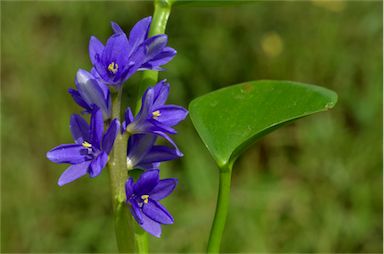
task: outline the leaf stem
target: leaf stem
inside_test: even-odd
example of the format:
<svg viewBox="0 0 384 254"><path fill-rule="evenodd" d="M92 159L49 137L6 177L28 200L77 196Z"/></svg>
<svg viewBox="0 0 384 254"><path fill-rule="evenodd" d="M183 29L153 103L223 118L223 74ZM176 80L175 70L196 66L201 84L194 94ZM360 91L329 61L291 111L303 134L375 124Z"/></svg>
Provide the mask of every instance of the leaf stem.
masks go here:
<svg viewBox="0 0 384 254"><path fill-rule="evenodd" d="M210 253L220 253L220 246L223 233L228 212L230 196L231 175L232 169L232 163L221 168L219 174L219 190L218 194L215 214L212 226L208 243L207 252Z"/></svg>
<svg viewBox="0 0 384 254"><path fill-rule="evenodd" d="M129 252L133 252L134 248L134 239L132 223L132 217L125 202L126 198L125 189L125 182L129 176L126 167L126 155L127 143L129 135L127 133L121 134L119 131L114 143L113 149L110 155L110 159L108 164L109 168L110 181L111 185L112 199L114 214L115 229L118 248L119 252L124 253ZM120 113L122 90L121 86L117 92L118 93L113 93L112 106L112 117L120 120Z"/></svg>
<svg viewBox="0 0 384 254"><path fill-rule="evenodd" d="M159 34L164 34L169 16L171 11L171 2L168 0L154 0L154 12L150 30L149 32L149 36L153 36ZM143 72L142 79L139 86L136 108L135 112L138 113L141 107L141 97L146 89L151 86L157 83L158 79L158 71L147 70Z"/></svg>

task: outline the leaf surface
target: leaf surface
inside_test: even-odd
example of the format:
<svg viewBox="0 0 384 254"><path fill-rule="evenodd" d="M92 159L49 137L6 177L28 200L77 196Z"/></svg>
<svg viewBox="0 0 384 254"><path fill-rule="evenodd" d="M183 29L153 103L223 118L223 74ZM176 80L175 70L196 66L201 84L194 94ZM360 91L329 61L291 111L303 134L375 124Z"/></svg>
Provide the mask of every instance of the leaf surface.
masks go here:
<svg viewBox="0 0 384 254"><path fill-rule="evenodd" d="M317 86L294 82L287 81L283 81L261 80L263 81L252 81L243 83L220 89L197 98L192 101L189 106L190 116L197 131L213 157L220 168L233 164L238 157L247 147L258 139L279 127L296 119L333 108L337 101L337 94L330 90Z"/></svg>

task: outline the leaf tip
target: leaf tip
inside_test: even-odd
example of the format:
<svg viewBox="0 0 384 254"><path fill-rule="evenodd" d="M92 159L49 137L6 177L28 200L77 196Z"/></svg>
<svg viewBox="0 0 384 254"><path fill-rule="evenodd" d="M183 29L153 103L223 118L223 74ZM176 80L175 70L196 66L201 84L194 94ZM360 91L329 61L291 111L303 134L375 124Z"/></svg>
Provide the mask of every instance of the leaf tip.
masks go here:
<svg viewBox="0 0 384 254"><path fill-rule="evenodd" d="M324 106L326 111L327 110L328 110L333 108L336 104L338 100L338 96L337 93L331 90L328 90L332 93L331 98L331 100Z"/></svg>

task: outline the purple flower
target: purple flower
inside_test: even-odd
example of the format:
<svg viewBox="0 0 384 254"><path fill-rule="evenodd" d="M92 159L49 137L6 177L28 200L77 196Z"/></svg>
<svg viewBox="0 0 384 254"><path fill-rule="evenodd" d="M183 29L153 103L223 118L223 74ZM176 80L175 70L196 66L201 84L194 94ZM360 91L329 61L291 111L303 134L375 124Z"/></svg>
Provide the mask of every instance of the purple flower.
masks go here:
<svg viewBox="0 0 384 254"><path fill-rule="evenodd" d="M130 108L127 109L125 113L125 120L123 124L123 131L126 131L131 134L145 133L149 133L162 136L163 137L176 147L174 143L167 134L175 134L176 132L172 127L176 125L186 117L189 112L181 106L171 105L165 105L169 91L169 85L165 80L161 81L153 87L148 88L144 94L142 100L142 105L138 114L134 119Z"/></svg>
<svg viewBox="0 0 384 254"><path fill-rule="evenodd" d="M47 158L53 162L58 163L66 163L73 164L59 177L58 185L61 186L77 179L88 173L90 177L95 177L99 175L106 164L108 160L108 155L110 152L117 134L119 125L116 119L112 121L107 131L103 134L104 124L101 109L94 108L91 115L90 126L87 123L83 118L78 115L74 114L71 116L70 127L75 143L76 144L65 144L55 147L47 153Z"/></svg>
<svg viewBox="0 0 384 254"><path fill-rule="evenodd" d="M94 67L91 73L97 73L95 76L99 77L106 85L120 85L138 70L162 70L159 66L166 64L173 58L176 53L174 49L167 47L167 36L163 34L147 38L151 22L151 17L147 17L136 23L129 35L129 40L123 31L116 23L112 22L112 26L114 33L107 41L105 46L94 36L91 37L89 45L89 53L91 61Z"/></svg>
<svg viewBox="0 0 384 254"><path fill-rule="evenodd" d="M172 193L175 188L177 183L177 179L170 178L161 180L159 180L159 170L150 170L143 173L135 184L132 178L128 179L125 185L126 196L127 198L127 203L130 207L132 215L142 228L149 233L159 238L161 234L161 224L173 224L174 220L170 213L158 201L163 199Z"/></svg>
<svg viewBox="0 0 384 254"><path fill-rule="evenodd" d="M158 168L161 162L166 161L173 160L183 156L177 149L172 149L166 146L154 145L156 141L157 137L151 134L139 134L130 136L128 143L127 156L127 166L128 170L139 168L144 170L148 170Z"/></svg>
<svg viewBox="0 0 384 254"><path fill-rule="evenodd" d="M94 107L96 106L101 109L103 116L104 120L110 119L111 115L111 99L110 92L107 86L100 82L90 73L84 70L79 69L76 75L75 82L76 86L78 90L70 88L68 91L71 95L76 103L85 109L85 112L91 113Z"/></svg>

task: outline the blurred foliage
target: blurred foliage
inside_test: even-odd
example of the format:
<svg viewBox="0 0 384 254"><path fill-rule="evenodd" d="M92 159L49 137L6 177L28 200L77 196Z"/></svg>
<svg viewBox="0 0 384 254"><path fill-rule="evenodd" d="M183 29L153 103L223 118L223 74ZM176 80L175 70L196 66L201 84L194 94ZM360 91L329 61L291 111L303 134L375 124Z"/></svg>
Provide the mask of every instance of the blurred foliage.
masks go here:
<svg viewBox="0 0 384 254"><path fill-rule="evenodd" d="M191 99L215 89L248 80L267 79L285 79L316 84L335 90L339 96L339 102L334 110L301 120L269 135L253 146L235 165L230 212L222 246L223 252L382 252L382 67L382 3L373 1L329 2L312 1L302 2L272 2L262 1L244 5L212 8L177 6L173 9L167 30L170 45L178 50L178 55L161 76L167 78L172 86L169 102L187 106ZM67 89L74 86L73 79L78 68L90 69L87 50L89 37L94 34L103 41L111 34L110 21L117 21L127 32L139 18L151 15L153 10L151 2L112 1L108 2L58 2L54 1L22 2L1 2L1 81L2 85L1 148L1 252L113 252L117 250L114 236L108 175L106 170L96 179L84 178L61 188L56 185L57 179L66 166L53 164L45 158L45 153L54 146L72 141L69 131L69 115L80 110L67 93ZM217 176L215 165L187 119L178 129L179 133L175 138L186 156L181 160L163 165L162 176L179 176L180 183L175 194L163 202L174 216L176 224L165 226L162 239L150 238L152 252L202 252L205 248L216 200ZM138 73L126 84L126 99L134 98L136 90L133 86L141 78Z"/></svg>

